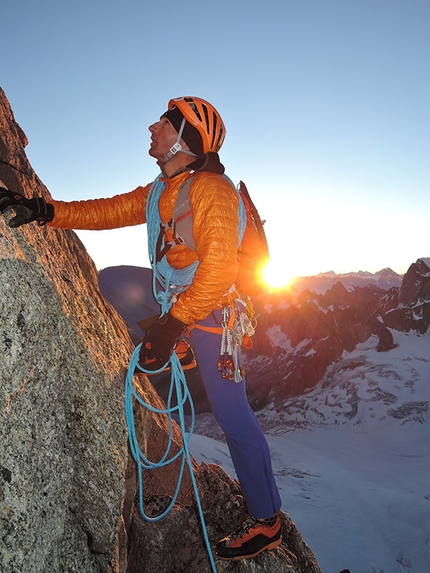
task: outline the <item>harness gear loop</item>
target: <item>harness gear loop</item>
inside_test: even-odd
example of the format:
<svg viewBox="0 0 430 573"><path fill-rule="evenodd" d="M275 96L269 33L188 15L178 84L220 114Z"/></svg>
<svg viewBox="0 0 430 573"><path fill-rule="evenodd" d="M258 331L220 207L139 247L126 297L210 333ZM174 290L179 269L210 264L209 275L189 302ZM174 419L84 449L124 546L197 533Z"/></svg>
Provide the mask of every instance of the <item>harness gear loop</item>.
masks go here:
<svg viewBox="0 0 430 573"><path fill-rule="evenodd" d="M252 343L251 338L255 332L256 322L252 304L245 301L240 298L235 298L222 308L220 359L218 362L217 367L223 378L231 380L237 383L243 379L246 373L244 368L240 364L240 352L241 346L248 348L252 347Z"/></svg>
<svg viewBox="0 0 430 573"><path fill-rule="evenodd" d="M148 232L148 245L149 255L153 272L153 285L154 297L161 306L161 314L167 313L180 294L190 286L199 263L199 260L183 269L177 269L168 264L166 253L175 245L184 241L176 234L171 242L166 240L165 230L175 225L175 221L163 224L159 212L158 205L161 194L165 188L165 184L160 175L153 183L148 194L146 208ZM252 345L250 339L256 329L251 324L252 303L248 297L238 292L233 284L228 294L229 303L223 307L223 316L221 328L221 342L220 359L217 366L223 377L238 382L242 380L246 371L240 366L240 348L242 344L248 348ZM239 213L238 246L241 242L246 225L245 208L243 202L239 200ZM247 321L245 315L241 318L243 312L251 319ZM157 290L157 283L161 286L161 290ZM192 177L187 180L190 186ZM237 298L233 298L233 293L237 294ZM235 190L233 183L225 176L230 182Z"/></svg>

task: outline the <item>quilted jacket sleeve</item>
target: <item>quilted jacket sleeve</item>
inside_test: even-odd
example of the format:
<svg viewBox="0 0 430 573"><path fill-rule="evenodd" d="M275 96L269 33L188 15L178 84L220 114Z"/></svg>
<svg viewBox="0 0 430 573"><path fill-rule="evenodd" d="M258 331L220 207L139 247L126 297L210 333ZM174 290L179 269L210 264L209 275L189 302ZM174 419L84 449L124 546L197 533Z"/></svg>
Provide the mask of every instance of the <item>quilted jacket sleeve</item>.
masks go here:
<svg viewBox="0 0 430 573"><path fill-rule="evenodd" d="M237 278L238 267L237 258L239 216L238 218L238 197L236 191L228 181L220 175L204 173L197 173L190 189L190 202L193 212L193 233L196 244L196 250L200 262L191 286L179 296L171 311L172 315L187 324L206 318L229 290Z"/></svg>
<svg viewBox="0 0 430 573"><path fill-rule="evenodd" d="M59 228L68 229L102 230L137 225L146 222L145 205L150 185L143 187L139 186L133 191L125 194L117 195L112 198L65 202L61 201L50 201L54 207L54 219L48 225Z"/></svg>

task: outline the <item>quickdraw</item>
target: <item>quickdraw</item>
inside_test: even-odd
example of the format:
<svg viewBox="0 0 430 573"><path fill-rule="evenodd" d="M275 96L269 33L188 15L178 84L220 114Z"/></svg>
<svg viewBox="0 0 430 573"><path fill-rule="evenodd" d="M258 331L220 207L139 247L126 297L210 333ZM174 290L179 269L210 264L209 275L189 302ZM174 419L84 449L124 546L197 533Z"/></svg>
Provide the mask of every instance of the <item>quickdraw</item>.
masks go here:
<svg viewBox="0 0 430 573"><path fill-rule="evenodd" d="M245 370L240 364L240 347L251 348L252 344L251 338L255 332L256 322L252 304L239 298L235 298L231 305L227 305L222 308L222 321L221 326L222 330L220 354L220 359L218 362L218 370L225 379L232 380L237 383L241 381L245 375Z"/></svg>

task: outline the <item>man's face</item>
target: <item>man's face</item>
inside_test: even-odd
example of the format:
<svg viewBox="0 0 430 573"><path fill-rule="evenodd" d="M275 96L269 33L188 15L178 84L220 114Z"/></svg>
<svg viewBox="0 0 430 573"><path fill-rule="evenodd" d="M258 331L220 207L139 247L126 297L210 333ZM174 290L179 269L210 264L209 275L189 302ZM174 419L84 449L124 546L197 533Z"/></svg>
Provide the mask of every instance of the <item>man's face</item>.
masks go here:
<svg viewBox="0 0 430 573"><path fill-rule="evenodd" d="M158 161L162 161L171 148L176 142L178 134L169 120L165 117L161 117L159 121L149 126L149 130L151 133L151 141L148 153Z"/></svg>

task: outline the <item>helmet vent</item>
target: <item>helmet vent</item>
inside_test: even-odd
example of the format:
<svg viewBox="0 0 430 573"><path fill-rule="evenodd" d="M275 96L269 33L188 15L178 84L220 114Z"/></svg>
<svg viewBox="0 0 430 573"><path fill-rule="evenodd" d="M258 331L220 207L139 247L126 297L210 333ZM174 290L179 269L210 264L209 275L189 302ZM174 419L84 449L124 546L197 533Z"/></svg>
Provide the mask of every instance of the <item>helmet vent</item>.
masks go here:
<svg viewBox="0 0 430 573"><path fill-rule="evenodd" d="M224 139L224 131L223 126L220 126L220 129L218 138L215 145L214 146L215 151L219 151Z"/></svg>
<svg viewBox="0 0 430 573"><path fill-rule="evenodd" d="M206 131L209 132L210 130L210 125L208 109L206 105L204 104L202 104L202 108L204 113L206 125Z"/></svg>
<svg viewBox="0 0 430 573"><path fill-rule="evenodd" d="M216 149L217 148L217 144L216 147L214 144L217 131L217 117L215 113L213 113L213 126L212 139L212 143L211 147Z"/></svg>
<svg viewBox="0 0 430 573"><path fill-rule="evenodd" d="M189 105L189 106L195 114L200 122L202 121L202 118L198 108L193 99L194 98L184 98L184 102L185 100Z"/></svg>

